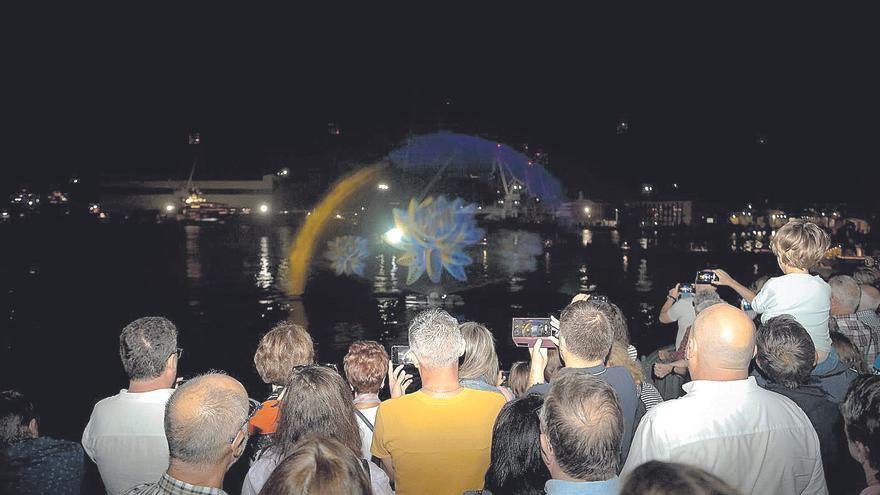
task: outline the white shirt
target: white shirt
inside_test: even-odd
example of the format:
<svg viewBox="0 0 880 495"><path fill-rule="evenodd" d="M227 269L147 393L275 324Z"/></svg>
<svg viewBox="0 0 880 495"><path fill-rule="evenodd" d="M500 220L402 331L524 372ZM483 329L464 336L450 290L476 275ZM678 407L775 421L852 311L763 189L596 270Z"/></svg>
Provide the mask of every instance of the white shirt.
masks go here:
<svg viewBox="0 0 880 495"><path fill-rule="evenodd" d="M373 432L363 421L360 417L356 417L356 421L361 435L362 442L361 447L362 449L361 454L363 459L370 459L372 456L370 450L372 442ZM371 425L375 425L376 414L379 406L377 406L366 409L359 409L360 412L369 420Z"/></svg>
<svg viewBox="0 0 880 495"><path fill-rule="evenodd" d="M279 463L279 458L269 453L268 452L252 464L246 475L241 492L242 495L258 495L268 479ZM390 486L390 481L386 473L373 462L367 462L369 469L369 475L371 483L372 493L375 495L395 495Z"/></svg>
<svg viewBox="0 0 880 495"><path fill-rule="evenodd" d="M684 336L685 332L693 323L696 317L692 296L684 296L674 303L667 312L669 319L676 322L678 327L675 343L675 349L678 349Z"/></svg>
<svg viewBox="0 0 880 495"><path fill-rule="evenodd" d="M164 430L164 415L165 405L175 389L164 389L141 393L130 393L124 388L119 394L102 400L96 404L83 434L82 443L84 450L97 465L107 493L114 495L122 494L137 484L157 482L168 468L169 452Z"/></svg>
<svg viewBox="0 0 880 495"><path fill-rule="evenodd" d="M647 412L638 427L621 477L650 460L687 463L702 468L719 477L745 494L766 495L827 494L818 437L806 414L791 399L759 387L752 376L745 380L725 381L694 381L682 386L687 394L681 398L662 403Z"/></svg>
<svg viewBox="0 0 880 495"><path fill-rule="evenodd" d="M831 288L820 276L794 273L769 279L751 303L753 309L760 314L762 323L773 317L784 314L790 315L806 329L818 351L827 353L831 351L831 340L828 327L830 314Z"/></svg>

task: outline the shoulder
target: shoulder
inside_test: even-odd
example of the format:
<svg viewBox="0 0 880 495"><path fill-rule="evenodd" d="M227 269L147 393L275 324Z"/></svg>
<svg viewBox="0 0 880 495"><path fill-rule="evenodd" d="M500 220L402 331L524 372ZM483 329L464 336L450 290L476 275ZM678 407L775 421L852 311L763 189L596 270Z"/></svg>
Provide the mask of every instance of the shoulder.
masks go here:
<svg viewBox="0 0 880 495"><path fill-rule="evenodd" d="M505 397L497 389L491 391L477 390L465 388L462 392L463 396L463 400L486 405L488 407L496 408L500 409L507 401Z"/></svg>
<svg viewBox="0 0 880 495"><path fill-rule="evenodd" d="M124 492L124 495L150 495L155 493L159 493L158 487L158 483L146 483L138 485L130 489L126 492Z"/></svg>
<svg viewBox="0 0 880 495"><path fill-rule="evenodd" d="M622 366L613 366L605 369L605 379L613 386L617 389L619 387L623 387L625 392L630 392L634 395L637 395L636 386L635 382L628 369ZM617 393L622 393L619 389Z"/></svg>

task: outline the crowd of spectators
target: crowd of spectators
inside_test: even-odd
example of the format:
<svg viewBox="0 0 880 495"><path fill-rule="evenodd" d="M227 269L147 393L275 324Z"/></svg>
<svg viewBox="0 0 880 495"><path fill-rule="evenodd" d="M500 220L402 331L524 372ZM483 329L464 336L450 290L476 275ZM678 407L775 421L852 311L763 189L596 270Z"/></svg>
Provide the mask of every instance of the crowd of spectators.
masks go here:
<svg viewBox="0 0 880 495"><path fill-rule="evenodd" d="M39 416L30 400L16 391L0 392L0 493L81 493L85 463L94 463L107 494L223 494L228 471L238 460L247 470L240 493L255 494L525 494L880 494L880 377L876 361L880 346L877 280L863 273L824 279L811 273L828 247L828 236L814 224L795 220L779 230L770 244L783 275L745 287L720 268L713 283L697 284L691 295L673 286L659 312L661 323L678 323L675 342L642 360L631 342L626 317L616 304L579 295L560 313L558 334L537 340L524 360L503 371L492 332L482 324L458 321L441 308L426 309L409 322L405 363L392 363L385 347L371 340L351 343L340 372L332 365L316 363L314 343L306 328L290 322L280 324L261 337L254 358L255 370L271 389L269 395L254 401L239 381L217 370L183 381L176 376L181 355L175 325L163 317L142 317L123 328L119 338L119 356L129 379L128 387L96 404L79 443L40 436ZM731 306L719 295L720 287L729 287L745 301L742 307Z"/></svg>

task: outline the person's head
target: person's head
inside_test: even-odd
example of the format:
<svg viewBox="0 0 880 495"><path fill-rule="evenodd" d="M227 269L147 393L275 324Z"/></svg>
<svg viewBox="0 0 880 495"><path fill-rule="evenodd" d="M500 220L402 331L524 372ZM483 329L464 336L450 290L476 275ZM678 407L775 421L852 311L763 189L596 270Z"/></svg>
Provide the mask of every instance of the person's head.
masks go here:
<svg viewBox="0 0 880 495"><path fill-rule="evenodd" d="M517 361L511 367L508 379L508 384L515 396L519 397L528 389L530 368L529 362L524 361Z"/></svg>
<svg viewBox="0 0 880 495"><path fill-rule="evenodd" d="M637 385L640 385L644 380L644 373L640 362L633 360L630 356L626 347L621 342L615 341L613 344L607 360L606 366L610 367L615 366L620 366L625 368L630 374Z"/></svg>
<svg viewBox="0 0 880 495"><path fill-rule="evenodd" d="M597 305L588 301L578 301L570 304L561 312L559 334L561 358L569 365L572 357L585 361L603 360L608 356L614 337L613 327L609 318Z"/></svg>
<svg viewBox="0 0 880 495"><path fill-rule="evenodd" d="M555 348L547 348L547 360L544 372L544 377L545 383L549 383L559 370L563 368L563 364L560 355L559 349Z"/></svg>
<svg viewBox="0 0 880 495"><path fill-rule="evenodd" d="M190 466L209 467L223 466L225 470L240 457L244 450L247 440L247 421L249 417L249 402L246 390L237 380L221 373L208 373L188 380L179 386L166 403L164 421L164 426L172 466L177 463Z"/></svg>
<svg viewBox="0 0 880 495"><path fill-rule="evenodd" d="M751 285L750 288L756 293L761 291L763 287L770 278L768 275L764 275L755 280Z"/></svg>
<svg viewBox="0 0 880 495"><path fill-rule="evenodd" d="M860 286L861 292L860 303L859 301L858 311L877 311L878 307L880 307L880 290L871 285L863 284Z"/></svg>
<svg viewBox="0 0 880 495"><path fill-rule="evenodd" d="M831 278L828 282L831 288L832 295L831 300L831 315L846 315L855 313L860 303L861 293L859 286L852 277L845 275L838 275Z"/></svg>
<svg viewBox="0 0 880 495"><path fill-rule="evenodd" d="M282 458L286 457L298 441L307 436L313 435L334 438L355 452L360 452L361 441L349 388L339 374L330 368L316 365L309 365L295 368L291 373L286 385L287 392L282 400L281 410L276 432L272 437L271 449Z"/></svg>
<svg viewBox="0 0 880 495"><path fill-rule="evenodd" d="M876 471L880 471L880 375L861 375L851 383L840 408L845 424L845 429L851 455L858 461Z"/></svg>
<svg viewBox="0 0 880 495"><path fill-rule="evenodd" d="M163 388L170 388L175 381L177 370L177 330L173 323L163 317L142 317L126 325L119 336L119 353L124 368L130 380L135 382L157 380L161 381Z"/></svg>
<svg viewBox="0 0 880 495"><path fill-rule="evenodd" d="M276 326L262 337L254 357L254 362L260 376L264 383L278 385L284 384L294 366L312 364L314 360L314 345L311 337L306 329L299 325L289 322L285 322Z"/></svg>
<svg viewBox="0 0 880 495"><path fill-rule="evenodd" d="M853 275L854 280L861 285L873 285L880 280L880 271L875 267L862 267L855 271Z"/></svg>
<svg viewBox="0 0 880 495"><path fill-rule="evenodd" d="M755 325L745 312L725 303L712 305L699 313L693 323L687 345L688 368L694 380L715 380L719 381L743 379L747 377L750 363L755 354Z"/></svg>
<svg viewBox="0 0 880 495"><path fill-rule="evenodd" d="M465 348L463 361L459 368L459 378L477 380L482 381L490 385L495 385L498 377L499 365L495 347L495 340L490 331L483 325L473 322L466 322L458 326L465 343Z"/></svg>
<svg viewBox="0 0 880 495"><path fill-rule="evenodd" d="M715 290L705 290L701 291L697 291L693 296L693 302L695 314L698 314L713 305L723 303L724 301Z"/></svg>
<svg viewBox="0 0 880 495"><path fill-rule="evenodd" d="M440 308L432 308L419 313L413 320L409 326L408 335L411 353L415 358L415 366L430 368L446 368L458 365L458 358L462 356L465 350L465 342L458 327L456 319Z"/></svg>
<svg viewBox="0 0 880 495"><path fill-rule="evenodd" d="M29 438L39 437L38 420L33 403L22 394L13 390L0 391L0 446L7 446Z"/></svg>
<svg viewBox="0 0 880 495"><path fill-rule="evenodd" d="M498 414L493 430L490 465L485 477L485 488L495 494L539 495L544 493L544 484L550 478L550 474L541 457L539 412L543 404L543 397L538 394L528 394L506 404Z"/></svg>
<svg viewBox="0 0 880 495"><path fill-rule="evenodd" d="M389 357L383 346L374 341L357 341L351 344L343 360L344 372L349 383L356 393L378 393L382 385L388 370Z"/></svg>
<svg viewBox="0 0 880 495"><path fill-rule="evenodd" d="M621 309L616 304L609 302L593 302L598 308L604 312L610 322L613 334L613 341L623 343L625 347L630 345L630 338L627 320Z"/></svg>
<svg viewBox="0 0 880 495"><path fill-rule="evenodd" d="M310 436L296 443L292 448L292 453L275 468L259 493L263 495L368 495L372 494L370 482L358 456L349 448L333 438L316 436Z"/></svg>
<svg viewBox="0 0 880 495"><path fill-rule="evenodd" d="M540 413L541 443L542 456L553 478L563 476L582 481L602 481L614 477L618 471L623 427L623 418L618 398L613 388L607 383L589 374L577 373L560 373L551 384Z"/></svg>
<svg viewBox="0 0 880 495"><path fill-rule="evenodd" d="M756 343L757 349L756 364L771 382L793 389L808 382L816 359L816 350L811 338L802 325L789 315L781 315L768 319L757 332Z"/></svg>
<svg viewBox="0 0 880 495"><path fill-rule="evenodd" d="M619 495L740 495L738 491L714 475L697 467L685 464L656 461L649 461L639 466L626 476Z"/></svg>
<svg viewBox="0 0 880 495"><path fill-rule="evenodd" d="M847 336L839 332L830 332L832 346L836 351L841 362L855 369L858 373L863 374L869 373L868 365L863 356Z"/></svg>
<svg viewBox="0 0 880 495"><path fill-rule="evenodd" d="M782 270L786 266L797 269L808 270L815 267L824 256L830 245L830 239L826 232L816 224L799 219L791 219L788 223L781 227L771 239L770 244L771 249L775 256Z"/></svg>

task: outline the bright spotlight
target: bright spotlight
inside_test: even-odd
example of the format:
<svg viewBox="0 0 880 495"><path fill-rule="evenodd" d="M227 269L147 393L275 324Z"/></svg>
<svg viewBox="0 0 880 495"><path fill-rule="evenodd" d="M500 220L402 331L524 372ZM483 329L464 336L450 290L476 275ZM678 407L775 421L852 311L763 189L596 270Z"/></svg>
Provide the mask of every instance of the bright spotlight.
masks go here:
<svg viewBox="0 0 880 495"><path fill-rule="evenodd" d="M386 242L393 245L397 245L401 242L403 234L398 228L392 228L386 232L383 236Z"/></svg>
<svg viewBox="0 0 880 495"><path fill-rule="evenodd" d="M378 189L383 191L388 190L390 189L389 185L385 183L379 183L377 186Z"/></svg>
<svg viewBox="0 0 880 495"><path fill-rule="evenodd" d="M590 211L590 207L584 207L584 213L589 215L591 210Z"/></svg>
<svg viewBox="0 0 880 495"><path fill-rule="evenodd" d="M169 213L173 212L175 210L175 206L172 204L167 204L165 207L165 211Z"/></svg>
<svg viewBox="0 0 880 495"><path fill-rule="evenodd" d="M268 212L269 210L269 209L268 205L264 204L263 204L259 206L259 211L264 214Z"/></svg>

